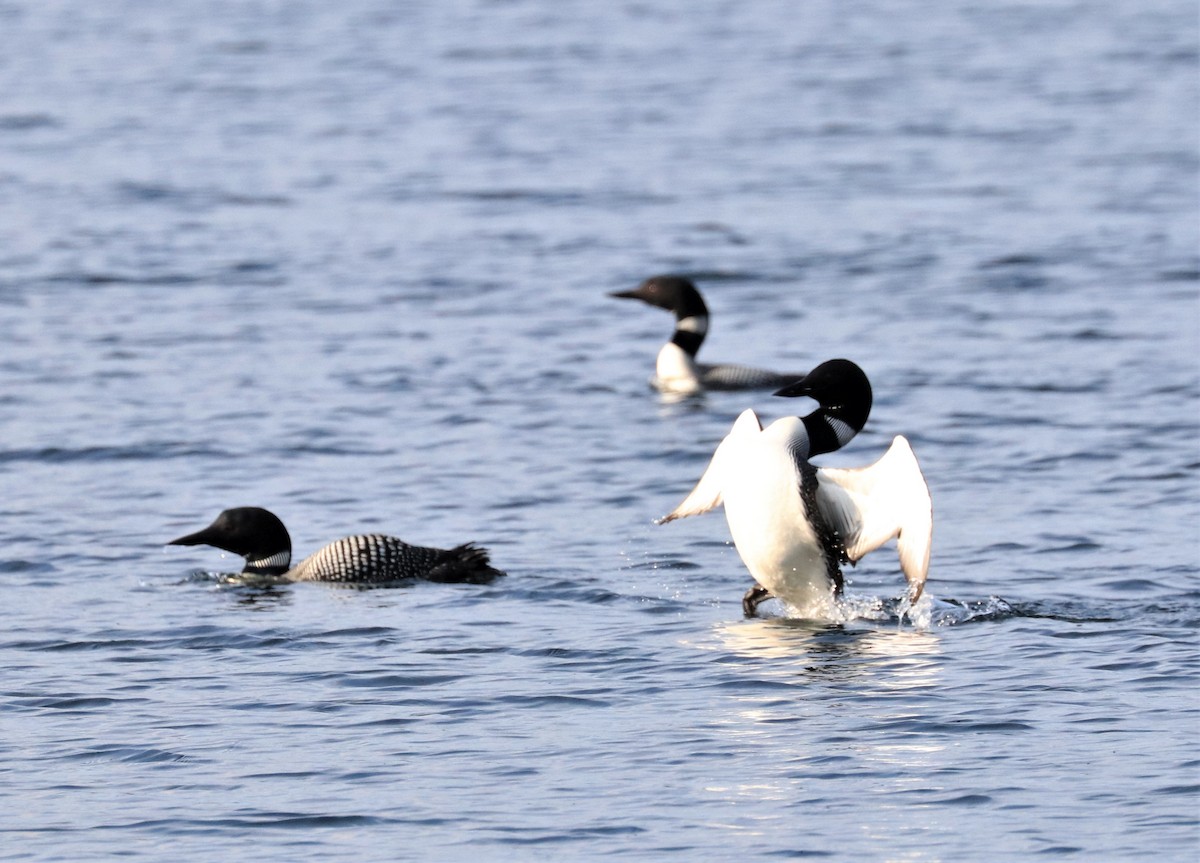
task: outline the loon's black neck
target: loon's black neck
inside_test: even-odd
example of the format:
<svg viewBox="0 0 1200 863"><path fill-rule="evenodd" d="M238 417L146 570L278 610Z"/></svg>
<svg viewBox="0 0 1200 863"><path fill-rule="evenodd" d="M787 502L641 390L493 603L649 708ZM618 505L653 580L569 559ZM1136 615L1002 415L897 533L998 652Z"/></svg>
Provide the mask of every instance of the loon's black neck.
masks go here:
<svg viewBox="0 0 1200 863"><path fill-rule="evenodd" d="M677 312L676 327L670 341L678 346L694 359L706 336L708 325L708 317L706 313L684 316Z"/></svg>
<svg viewBox="0 0 1200 863"><path fill-rule="evenodd" d="M690 280L679 277L659 277L656 281L671 288L672 303L670 307L676 318L676 325L671 341L694 358L702 344L707 333L709 322L709 314L708 309L701 295Z"/></svg>
<svg viewBox="0 0 1200 863"><path fill-rule="evenodd" d="M821 408L802 418L808 439L808 457L836 451L847 444L862 429L853 426L835 412Z"/></svg>
<svg viewBox="0 0 1200 863"><path fill-rule="evenodd" d="M777 391L775 395L789 397L805 395L816 400L821 407L802 418L807 438L807 452L802 454L806 458L838 450L849 442L865 425L872 407L873 395L869 380L860 368L849 360L837 359L822 363L801 379Z"/></svg>
<svg viewBox="0 0 1200 863"><path fill-rule="evenodd" d="M291 554L289 550L284 550L268 556L255 558L250 556L246 557L243 574L250 574L262 576L279 576L285 574L290 569Z"/></svg>

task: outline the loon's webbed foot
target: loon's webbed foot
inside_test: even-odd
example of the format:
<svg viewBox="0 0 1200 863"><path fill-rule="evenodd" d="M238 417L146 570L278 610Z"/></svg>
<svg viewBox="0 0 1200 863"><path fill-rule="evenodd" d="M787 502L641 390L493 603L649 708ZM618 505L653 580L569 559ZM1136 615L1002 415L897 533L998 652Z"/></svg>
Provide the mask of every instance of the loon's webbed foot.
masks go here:
<svg viewBox="0 0 1200 863"><path fill-rule="evenodd" d="M742 601L744 616L748 618L755 616L758 605L772 597L771 593L762 585L755 583L744 595Z"/></svg>

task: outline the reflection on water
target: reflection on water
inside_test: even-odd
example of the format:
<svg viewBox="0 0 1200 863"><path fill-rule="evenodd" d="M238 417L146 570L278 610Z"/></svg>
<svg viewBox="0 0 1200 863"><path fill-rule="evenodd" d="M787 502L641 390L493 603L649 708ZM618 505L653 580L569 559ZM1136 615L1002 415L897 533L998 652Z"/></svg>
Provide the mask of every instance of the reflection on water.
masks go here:
<svg viewBox="0 0 1200 863"><path fill-rule="evenodd" d="M767 806L795 808L799 825L825 809L830 788L854 784L872 812L858 828L874 838L880 832L892 845L897 838L919 839L924 827L915 823L898 826L891 810L907 804L913 794L928 791L931 779L943 766L948 754L944 739L924 734L921 727L927 721L929 701L943 683L942 637L935 632L890 626L852 626L791 619L753 619L717 624L711 642L692 645L735 660L720 663L728 679L721 687L726 696L717 727L721 734L756 753L756 769L741 783L709 784L704 791L742 814ZM931 860L939 858L906 841L889 860ZM755 833L759 827L751 814L716 826ZM790 734L790 727L825 729L819 736ZM797 850L804 848L804 830L797 830Z"/></svg>
<svg viewBox="0 0 1200 863"><path fill-rule="evenodd" d="M292 591L275 586L234 585L229 592L235 599L236 605L243 608L255 610L266 610L282 606L290 605L293 601Z"/></svg>
<svg viewBox="0 0 1200 863"><path fill-rule="evenodd" d="M717 640L707 649L719 649L751 661L734 667L773 678L816 678L833 683L855 679L860 686L864 677L874 678L877 684L888 689L912 689L935 685L941 644L933 632L895 627L866 629L813 621L782 618L762 620L756 619L724 622L713 628Z"/></svg>
<svg viewBox="0 0 1200 863"><path fill-rule="evenodd" d="M241 573L217 573L201 571L194 571L186 581L192 583L211 585L218 594L230 598L236 607L260 610L289 605L293 602L293 591L288 588L289 582L274 578L249 575Z"/></svg>
<svg viewBox="0 0 1200 863"><path fill-rule="evenodd" d="M844 626L785 619L746 620L716 625L712 643L692 645L721 655L722 688L729 700L721 725L724 733L736 737L773 736L781 725L818 719L829 710L844 711L848 704L863 705L875 724L907 721L913 711L912 700L937 687L941 671L941 645L937 634L903 629L849 629ZM807 747L775 753L802 762L815 756ZM848 745L845 740L836 740L821 757ZM856 753L860 750L857 742L850 747Z"/></svg>

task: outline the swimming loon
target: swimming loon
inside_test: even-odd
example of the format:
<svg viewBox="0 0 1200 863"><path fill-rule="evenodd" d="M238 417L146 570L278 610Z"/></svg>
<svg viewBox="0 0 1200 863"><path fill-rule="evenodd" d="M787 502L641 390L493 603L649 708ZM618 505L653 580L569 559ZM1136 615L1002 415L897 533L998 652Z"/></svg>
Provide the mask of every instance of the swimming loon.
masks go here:
<svg viewBox="0 0 1200 863"><path fill-rule="evenodd" d="M779 387L797 379L801 374L783 374L739 365L698 363L695 358L707 334L709 318L707 306L693 283L687 278L670 275L659 275L645 280L636 289L611 293L610 297L636 299L676 313L676 326L671 339L658 353L655 376L650 383L664 393L695 394L707 389L732 390Z"/></svg>
<svg viewBox="0 0 1200 863"><path fill-rule="evenodd" d="M469 543L447 550L410 545L395 537L377 534L351 536L330 543L291 568L291 538L280 519L268 510L256 506L225 509L208 528L170 541L170 545L208 545L243 556L246 564L241 574L279 581L316 581L375 584L414 579L451 583L485 583L504 574L489 565L489 555L486 550Z"/></svg>
<svg viewBox="0 0 1200 863"><path fill-rule="evenodd" d="M782 417L764 429L754 410L744 410L717 449L703 475L689 495L659 523L706 512L722 504L736 549L756 582L742 600L745 616L753 616L758 605L772 595L795 607L804 616L829 617L843 586L840 564L853 563L895 537L910 601L920 598L928 569L932 532L932 506L928 488L908 440L898 435L885 455L872 465L856 469L816 468L808 459L841 448L864 427L873 401L870 383L860 367L845 359L827 361L799 380L774 394L788 397L811 396L820 407L803 418Z"/></svg>

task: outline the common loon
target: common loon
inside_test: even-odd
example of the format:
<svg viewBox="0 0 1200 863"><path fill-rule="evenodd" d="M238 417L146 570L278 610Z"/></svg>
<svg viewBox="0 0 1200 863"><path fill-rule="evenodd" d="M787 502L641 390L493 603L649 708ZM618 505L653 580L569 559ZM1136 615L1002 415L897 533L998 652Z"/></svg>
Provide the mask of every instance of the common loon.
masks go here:
<svg viewBox="0 0 1200 863"><path fill-rule="evenodd" d="M313 581L376 584L415 579L449 583L486 583L504 574L489 565L489 555L486 550L469 543L447 550L410 545L395 537L377 534L351 536L330 543L292 567L290 536L280 519L268 510L256 506L225 509L208 528L170 541L170 545L208 545L243 556L246 560L242 575L278 581Z"/></svg>
<svg viewBox="0 0 1200 863"><path fill-rule="evenodd" d="M870 466L854 469L816 468L808 459L844 447L866 424L872 403L872 391L866 375L852 362L838 358L821 364L806 376L774 394L781 396L811 396L820 407L805 417L781 417L764 429L754 410L744 410L717 449L696 487L661 523L706 512L722 504L736 549L756 582L742 600L745 616L753 616L759 603L774 595L807 617L833 617L832 601L842 593L841 563L854 563L892 538L897 538L900 564L907 581L910 601L920 598L927 575L932 535L932 505L927 485L908 440L898 435L885 455Z"/></svg>
<svg viewBox="0 0 1200 863"><path fill-rule="evenodd" d="M650 383L664 393L695 394L707 389L718 390L739 390L782 386L797 379L801 374L783 374L739 365L698 363L695 357L707 334L709 319L708 309L700 293L689 279L672 275L658 275L645 280L636 289L611 293L610 297L636 299L673 312L676 317L676 325L671 340L664 345L657 357L655 376Z"/></svg>

